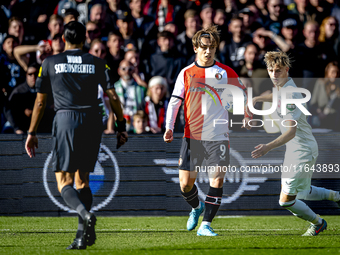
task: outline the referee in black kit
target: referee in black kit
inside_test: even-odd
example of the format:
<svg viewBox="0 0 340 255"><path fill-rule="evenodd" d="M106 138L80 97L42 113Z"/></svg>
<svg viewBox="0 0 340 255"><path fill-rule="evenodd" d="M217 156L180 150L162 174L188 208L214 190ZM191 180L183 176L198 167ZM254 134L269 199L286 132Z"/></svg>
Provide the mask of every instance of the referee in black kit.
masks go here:
<svg viewBox="0 0 340 255"><path fill-rule="evenodd" d="M102 60L80 50L85 40L85 27L79 22L73 21L65 25L63 39L65 43L65 52L46 58L40 69L36 84L37 95L35 103L31 122L25 147L27 154L31 157L35 157L35 148L38 148L38 139L35 134L45 109L47 94L52 91L56 113L53 125L53 145L52 168L55 173L59 192L67 205L78 212L79 219L78 230L73 243L66 249L83 249L94 244L96 238L95 229L96 219L95 215L89 212L92 204L92 193L89 187L89 171L93 173L99 150L103 128L101 112L97 97L99 83L109 96L111 106L117 118L118 131L117 136L117 148L127 142L127 137L121 104L113 86L110 82L107 67ZM75 181L78 192L72 187Z"/></svg>

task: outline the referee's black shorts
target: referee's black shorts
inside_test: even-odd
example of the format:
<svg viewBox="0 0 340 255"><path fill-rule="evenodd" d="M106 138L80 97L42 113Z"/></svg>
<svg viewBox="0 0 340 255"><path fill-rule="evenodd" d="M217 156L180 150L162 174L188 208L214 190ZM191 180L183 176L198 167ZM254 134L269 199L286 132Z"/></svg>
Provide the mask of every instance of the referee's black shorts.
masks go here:
<svg viewBox="0 0 340 255"><path fill-rule="evenodd" d="M79 170L82 172L93 172L98 155L103 128L101 114L97 111L59 110L54 119L52 132L53 142L52 168L54 172L63 171L73 173Z"/></svg>
<svg viewBox="0 0 340 255"><path fill-rule="evenodd" d="M202 166L203 159L206 159L205 166L229 166L230 161L229 150L229 140L215 141L204 141L196 140L183 137L180 153L179 164L179 169L182 170L195 171L195 166Z"/></svg>

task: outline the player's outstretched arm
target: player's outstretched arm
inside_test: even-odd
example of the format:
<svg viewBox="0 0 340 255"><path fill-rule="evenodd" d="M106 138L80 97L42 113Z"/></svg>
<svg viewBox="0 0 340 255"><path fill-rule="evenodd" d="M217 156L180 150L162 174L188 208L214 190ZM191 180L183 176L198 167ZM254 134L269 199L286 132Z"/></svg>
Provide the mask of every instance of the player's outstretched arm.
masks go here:
<svg viewBox="0 0 340 255"><path fill-rule="evenodd" d="M173 139L173 131L176 118L180 107L182 102L182 99L172 96L168 105L168 107L166 115L166 130L163 137L164 141L168 143L171 143Z"/></svg>
<svg viewBox="0 0 340 255"><path fill-rule="evenodd" d="M126 122L123 115L123 111L121 103L118 96L113 88L106 91L106 92L109 97L112 110L115 114L117 119L116 123L117 123L118 130L117 137L117 149L126 143L128 139L128 134L127 134L125 126Z"/></svg>
<svg viewBox="0 0 340 255"><path fill-rule="evenodd" d="M35 135L37 129L45 110L47 98L47 94L39 93L37 93L32 115L30 127L28 131L29 135L28 133L27 139L25 144L25 148L27 153L31 158L35 156L35 148L38 148L38 139Z"/></svg>
<svg viewBox="0 0 340 255"><path fill-rule="evenodd" d="M260 144L256 146L254 151L251 152L252 159L253 158L258 158L265 155L266 154L271 150L275 148L279 147L285 144L295 137L296 131L296 126L293 125L297 124L294 121L286 120L285 123L286 126L290 126L287 131L278 137L278 138L267 144Z"/></svg>
<svg viewBox="0 0 340 255"><path fill-rule="evenodd" d="M167 129L164 134L163 138L166 143L171 143L173 140L173 131L171 129Z"/></svg>

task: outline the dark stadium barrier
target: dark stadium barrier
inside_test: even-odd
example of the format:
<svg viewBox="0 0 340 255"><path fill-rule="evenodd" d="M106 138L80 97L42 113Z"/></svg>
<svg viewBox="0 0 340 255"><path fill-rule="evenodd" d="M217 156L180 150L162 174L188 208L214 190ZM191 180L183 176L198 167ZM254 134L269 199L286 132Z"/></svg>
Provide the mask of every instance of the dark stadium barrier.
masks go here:
<svg viewBox="0 0 340 255"><path fill-rule="evenodd" d="M109 216L124 216L155 215L160 216L187 215L190 209L181 196L179 189L177 164L181 142L181 134L175 134L175 140L170 144L164 143L161 135L145 135L129 137L129 142L116 151L116 136L103 136L101 149L95 171L91 176L91 186L94 196L93 209L98 215ZM30 159L25 152L24 145L26 137L18 135L0 135L0 215L15 216L69 216L70 210L63 201L58 193L54 175L50 168L51 135L39 135L39 145L35 159ZM280 188L280 174L244 173L227 173L222 202L218 215L289 215L289 212L281 208L278 203ZM277 148L258 160L252 160L250 153L256 145L273 140L279 134L253 133L235 133L230 134L231 140L231 166L239 166L244 165L261 167L270 164L276 167L282 163L284 155L285 147ZM335 167L340 163L340 133L314 133L319 145L319 156L317 162L321 167L324 163L328 168ZM313 185L320 186L340 191L339 173L334 170L333 173L314 173ZM340 212L335 203L328 201L320 202L307 202L317 213L335 215ZM202 199L207 191L209 186L207 177L204 173L200 173L197 179L197 184ZM86 146L86 138L83 145Z"/></svg>

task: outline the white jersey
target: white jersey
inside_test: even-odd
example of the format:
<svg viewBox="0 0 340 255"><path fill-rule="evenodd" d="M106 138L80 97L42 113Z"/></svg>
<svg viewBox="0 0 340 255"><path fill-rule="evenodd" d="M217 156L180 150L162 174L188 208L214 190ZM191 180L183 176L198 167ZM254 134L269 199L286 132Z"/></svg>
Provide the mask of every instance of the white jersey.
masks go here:
<svg viewBox="0 0 340 255"><path fill-rule="evenodd" d="M312 134L312 130L311 126L307 123L306 115L302 113L300 109L294 105L287 105L286 115L282 117L281 110L281 94L282 88L288 88L290 87L295 88L297 87L294 82L290 77L287 82L283 87L278 90L278 102L277 113L280 119L280 123L283 120L295 120L297 123L297 128L296 132L295 137L286 144L285 163L294 164L310 161L317 158L318 154L318 146L316 140ZM303 98L302 94L297 92L289 92L289 88L286 94L287 99L299 99ZM281 133L285 133L288 129L281 124L280 126ZM303 103L304 107L307 106Z"/></svg>

